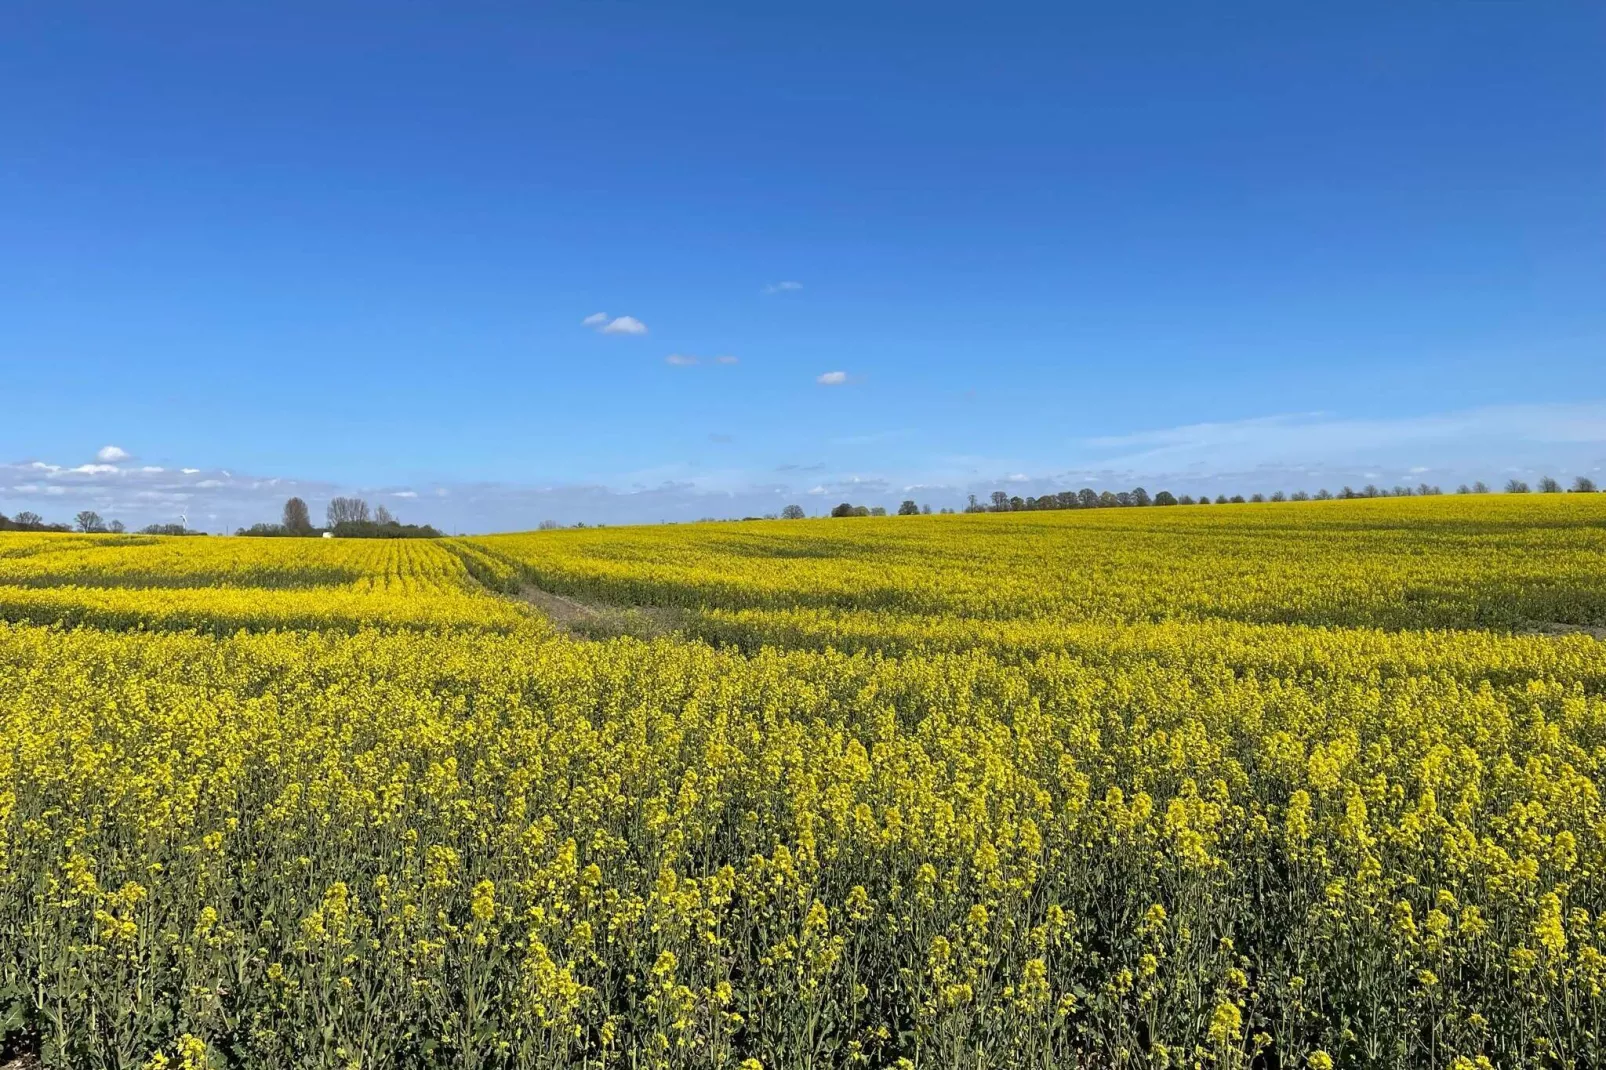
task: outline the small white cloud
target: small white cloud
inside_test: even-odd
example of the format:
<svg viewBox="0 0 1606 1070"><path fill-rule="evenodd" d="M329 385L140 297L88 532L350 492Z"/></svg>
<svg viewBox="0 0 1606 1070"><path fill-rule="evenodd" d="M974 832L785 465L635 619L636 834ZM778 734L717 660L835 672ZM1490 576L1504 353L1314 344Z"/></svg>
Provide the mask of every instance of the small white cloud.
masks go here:
<svg viewBox="0 0 1606 1070"><path fill-rule="evenodd" d="M588 316L582 320L582 325L590 327L599 327L607 323L608 317L606 313L599 312Z"/></svg>
<svg viewBox="0 0 1606 1070"><path fill-rule="evenodd" d="M716 363L724 365L734 365L740 362L736 356L730 355L722 355L714 358Z"/></svg>
<svg viewBox="0 0 1606 1070"><path fill-rule="evenodd" d="M1409 469L1409 473L1414 475L1426 473L1431 470L1425 466L1414 466Z"/></svg>
<svg viewBox="0 0 1606 1070"><path fill-rule="evenodd" d="M666 357L666 363L677 366L692 366L698 364L699 360L696 356L680 354L671 354Z"/></svg>
<svg viewBox="0 0 1606 1070"><path fill-rule="evenodd" d="M843 371L832 371L819 375L816 380L818 384L831 386L844 384L847 380L847 373Z"/></svg>
<svg viewBox="0 0 1606 1070"><path fill-rule="evenodd" d="M647 327L643 322L631 316L626 315L615 318L601 328L601 333L610 334L642 335L647 333Z"/></svg>
<svg viewBox="0 0 1606 1070"><path fill-rule="evenodd" d="M220 487L225 485L224 481L216 479L209 479L198 482L195 486L199 488L207 488L207 489Z"/></svg>
<svg viewBox="0 0 1606 1070"><path fill-rule="evenodd" d="M827 493L826 487L818 485L805 492L810 495L823 495Z"/></svg>
<svg viewBox="0 0 1606 1070"><path fill-rule="evenodd" d="M119 471L114 464L84 464L68 470L73 473L86 474L107 474Z"/></svg>
<svg viewBox="0 0 1606 1070"><path fill-rule="evenodd" d="M787 280L767 285L764 289L763 293L770 294L803 290L803 283L796 281Z"/></svg>
<svg viewBox="0 0 1606 1070"><path fill-rule="evenodd" d="M186 467L181 469L182 474L190 475L197 474L200 470L197 468Z"/></svg>
<svg viewBox="0 0 1606 1070"><path fill-rule="evenodd" d="M160 466L144 466L139 470L144 473L161 473L166 470Z"/></svg>
<svg viewBox="0 0 1606 1070"><path fill-rule="evenodd" d="M418 496L417 492L412 490L404 490L402 491L394 492L393 496L399 498L410 499L417 498Z"/></svg>
<svg viewBox="0 0 1606 1070"><path fill-rule="evenodd" d="M1029 477L1023 473L1014 473L1005 477L1005 482L1018 483L1029 481Z"/></svg>
<svg viewBox="0 0 1606 1070"><path fill-rule="evenodd" d="M108 445L101 448L96 455L98 461L106 463L115 463L129 459L130 454L120 447L113 445Z"/></svg>

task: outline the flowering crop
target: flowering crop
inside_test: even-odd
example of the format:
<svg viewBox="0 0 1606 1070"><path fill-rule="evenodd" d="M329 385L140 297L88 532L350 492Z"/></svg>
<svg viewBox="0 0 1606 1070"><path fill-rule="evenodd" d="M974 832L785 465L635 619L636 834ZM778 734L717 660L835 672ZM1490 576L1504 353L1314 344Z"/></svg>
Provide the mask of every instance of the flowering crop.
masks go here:
<svg viewBox="0 0 1606 1070"><path fill-rule="evenodd" d="M1606 809L1606 642L1555 627L1606 621L1606 508L1574 498L1416 500L548 532L412 545L0 536L0 746L0 1020L58 1067L434 1067L1206 1066L1590 1066L1606 1064ZM523 582L586 597L683 609L682 635L581 640L548 627L510 595Z"/></svg>

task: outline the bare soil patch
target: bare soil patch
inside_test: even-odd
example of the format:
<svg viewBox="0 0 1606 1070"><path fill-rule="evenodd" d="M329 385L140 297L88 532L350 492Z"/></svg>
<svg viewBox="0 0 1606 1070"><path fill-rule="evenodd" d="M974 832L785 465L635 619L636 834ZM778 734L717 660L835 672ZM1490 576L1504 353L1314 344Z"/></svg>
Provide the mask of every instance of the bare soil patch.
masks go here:
<svg viewBox="0 0 1606 1070"><path fill-rule="evenodd" d="M1553 622L1540 622L1518 633L1524 635L1555 636L1563 635L1582 634L1591 636L1596 639L1606 641L1606 626L1598 625L1584 625Z"/></svg>
<svg viewBox="0 0 1606 1070"><path fill-rule="evenodd" d="M537 608L560 629L571 634L596 639L628 635L640 638L652 638L676 632L683 623L682 612L662 607L619 605L579 599L525 584L520 588L519 596Z"/></svg>

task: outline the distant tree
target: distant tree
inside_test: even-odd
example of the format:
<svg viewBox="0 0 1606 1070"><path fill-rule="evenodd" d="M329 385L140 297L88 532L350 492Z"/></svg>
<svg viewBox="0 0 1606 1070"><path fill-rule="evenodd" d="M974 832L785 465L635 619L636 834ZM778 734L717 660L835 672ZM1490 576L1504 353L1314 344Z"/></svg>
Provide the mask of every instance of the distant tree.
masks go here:
<svg viewBox="0 0 1606 1070"><path fill-rule="evenodd" d="M1131 491L1123 491L1115 493L1115 502L1118 507L1128 507L1135 504Z"/></svg>
<svg viewBox="0 0 1606 1070"><path fill-rule="evenodd" d="M1231 504L1245 504L1245 497L1240 494L1232 496L1229 500Z"/></svg>
<svg viewBox="0 0 1606 1070"><path fill-rule="evenodd" d="M1265 496L1260 493L1255 493L1250 497L1250 501L1254 503L1265 503Z"/></svg>
<svg viewBox="0 0 1606 1070"><path fill-rule="evenodd" d="M1399 497L1413 496L1413 490L1408 487L1396 485L1391 492L1392 496Z"/></svg>
<svg viewBox="0 0 1606 1070"><path fill-rule="evenodd" d="M1056 507L1060 509L1072 509L1080 507L1079 497L1075 491L1068 490L1060 492L1055 495Z"/></svg>
<svg viewBox="0 0 1606 1070"><path fill-rule="evenodd" d="M1314 496L1314 500L1323 501L1333 500L1334 495L1325 488L1321 488Z"/></svg>
<svg viewBox="0 0 1606 1070"><path fill-rule="evenodd" d="M881 517L888 515L886 507L881 506L874 506L869 511L869 515Z"/></svg>
<svg viewBox="0 0 1606 1070"><path fill-rule="evenodd" d="M395 518L388 508L381 504L374 510L374 523L381 525L389 525L397 522Z"/></svg>
<svg viewBox="0 0 1606 1070"><path fill-rule="evenodd" d="M1519 493L1529 493L1530 489L1527 483L1514 478L1507 482L1505 486L1505 492L1514 494Z"/></svg>
<svg viewBox="0 0 1606 1070"><path fill-rule="evenodd" d="M308 508L306 502L299 497L292 497L284 504L282 516L282 526L293 535L306 535L311 533L313 529Z"/></svg>
<svg viewBox="0 0 1606 1070"><path fill-rule="evenodd" d="M1311 496L1308 492L1302 490L1294 492L1290 497L1290 500L1296 502L1305 502L1310 500Z"/></svg>
<svg viewBox="0 0 1606 1070"><path fill-rule="evenodd" d="M1191 495L1183 494L1177 498L1177 504L1182 505L1190 505L1195 504L1195 500Z"/></svg>
<svg viewBox="0 0 1606 1070"><path fill-rule="evenodd" d="M833 508L830 514L833 517L850 517L854 515L854 508L852 503L844 502Z"/></svg>
<svg viewBox="0 0 1606 1070"><path fill-rule="evenodd" d="M1489 493L1489 487L1483 481L1475 481L1472 487L1472 493L1477 494L1484 494Z"/></svg>
<svg viewBox="0 0 1606 1070"><path fill-rule="evenodd" d="M1099 495L1090 488L1083 488L1077 492L1077 498L1080 508L1094 508L1100 505Z"/></svg>
<svg viewBox="0 0 1606 1070"><path fill-rule="evenodd" d="M898 515L902 516L919 515L919 507L914 500L905 499L900 505L898 509Z"/></svg>
<svg viewBox="0 0 1606 1070"><path fill-rule="evenodd" d="M35 512L24 510L15 515L12 522L18 529L25 530L43 527L43 518Z"/></svg>
<svg viewBox="0 0 1606 1070"><path fill-rule="evenodd" d="M1278 503L1284 502L1288 500L1286 494L1280 490L1272 494L1269 499L1271 502Z"/></svg>
<svg viewBox="0 0 1606 1070"><path fill-rule="evenodd" d="M1541 493L1560 493L1562 488L1559 482L1551 477L1547 476L1542 478L1538 481L1538 491Z"/></svg>
<svg viewBox="0 0 1606 1070"><path fill-rule="evenodd" d="M929 504L923 504L920 509L921 515L931 515L932 509Z"/></svg>
<svg viewBox="0 0 1606 1070"><path fill-rule="evenodd" d="M802 519L806 516L802 506L791 504L782 509L781 518L788 520L793 520Z"/></svg>
<svg viewBox="0 0 1606 1070"><path fill-rule="evenodd" d="M1153 505L1158 506L1169 506L1178 504L1178 500L1172 493L1167 490L1161 490L1154 495Z"/></svg>
<svg viewBox="0 0 1606 1070"><path fill-rule="evenodd" d="M1115 494L1109 490L1105 490L1098 495L1098 505L1102 508L1111 508L1119 506L1119 500Z"/></svg>
<svg viewBox="0 0 1606 1070"><path fill-rule="evenodd" d="M1140 486L1134 488L1131 492L1131 503L1135 506L1148 506L1152 504L1152 500L1145 488Z"/></svg>
<svg viewBox="0 0 1606 1070"><path fill-rule="evenodd" d="M1367 484L1361 492L1364 497L1369 498L1375 498L1382 496L1378 487L1373 484Z"/></svg>
<svg viewBox="0 0 1606 1070"><path fill-rule="evenodd" d="M1008 509L1011 511L1019 511L1025 509L1025 502L1019 495L1008 498Z"/></svg>
<svg viewBox="0 0 1606 1070"><path fill-rule="evenodd" d="M86 533L97 533L105 531L104 524L99 514L91 510L83 510L76 515L75 522L79 531Z"/></svg>
<svg viewBox="0 0 1606 1070"><path fill-rule="evenodd" d="M114 519L107 526L108 531L115 534L121 534L126 531L126 527L122 521Z"/></svg>
<svg viewBox="0 0 1606 1070"><path fill-rule="evenodd" d="M1215 504L1228 504L1229 500L1225 494L1218 494L1215 499Z"/></svg>
<svg viewBox="0 0 1606 1070"><path fill-rule="evenodd" d="M1471 488L1466 484L1464 483L1459 485L1456 492L1458 494L1465 495L1471 493Z"/></svg>
<svg viewBox="0 0 1606 1070"><path fill-rule="evenodd" d="M1597 489L1595 483L1587 477L1583 476L1577 476L1574 481L1571 490L1576 493L1595 493Z"/></svg>
<svg viewBox="0 0 1606 1070"><path fill-rule="evenodd" d="M329 504L326 511L328 526L332 528L344 523L365 523L370 521L369 507L365 500L355 497L335 497Z"/></svg>
<svg viewBox="0 0 1606 1070"><path fill-rule="evenodd" d="M547 519L540 522L538 526L538 530L546 531L559 529L562 525L554 520Z"/></svg>
<svg viewBox="0 0 1606 1070"><path fill-rule="evenodd" d="M1005 492L1000 490L992 493L990 497L991 503L991 511L998 512L1009 511L1010 505L1009 495Z"/></svg>

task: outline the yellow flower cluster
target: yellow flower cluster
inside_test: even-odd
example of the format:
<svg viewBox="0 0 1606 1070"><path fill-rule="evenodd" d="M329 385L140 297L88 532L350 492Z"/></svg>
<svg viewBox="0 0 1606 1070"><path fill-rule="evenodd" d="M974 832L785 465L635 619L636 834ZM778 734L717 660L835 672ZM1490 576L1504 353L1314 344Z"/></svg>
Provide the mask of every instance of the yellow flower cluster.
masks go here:
<svg viewBox="0 0 1606 1070"><path fill-rule="evenodd" d="M975 1067L1438 1067L1606 1065L1606 642L1555 626L1606 623L1606 502L1558 497L1408 500L569 531L412 544L0 536L0 1034L0 1046L36 1047L51 1067ZM678 607L681 635L581 640L548 627L507 594L525 584L612 603Z"/></svg>

